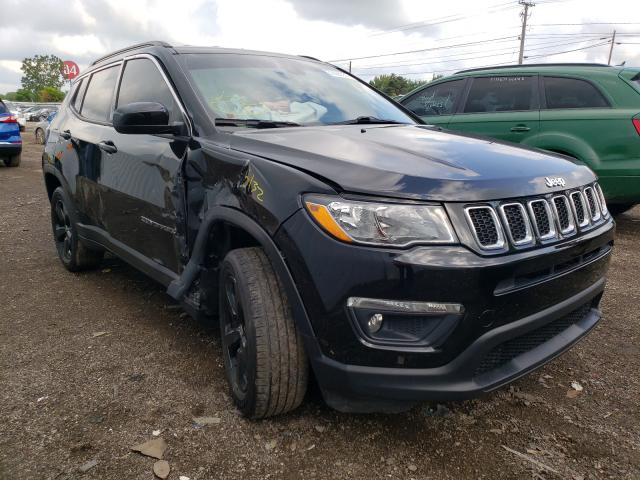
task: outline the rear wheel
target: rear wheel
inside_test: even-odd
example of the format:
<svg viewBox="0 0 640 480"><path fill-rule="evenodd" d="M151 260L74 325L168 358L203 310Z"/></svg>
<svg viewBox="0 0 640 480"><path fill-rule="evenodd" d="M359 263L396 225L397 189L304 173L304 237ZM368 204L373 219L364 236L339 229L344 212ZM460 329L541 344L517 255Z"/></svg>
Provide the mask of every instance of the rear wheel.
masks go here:
<svg viewBox="0 0 640 480"><path fill-rule="evenodd" d="M230 251L221 264L219 288L220 327L225 370L234 402L244 416L255 419L263 418L288 412L299 406L306 392L308 373L307 360L299 333L294 322L285 292L263 250L259 248L246 248Z"/></svg>
<svg viewBox="0 0 640 480"><path fill-rule="evenodd" d="M57 252L60 259L67 270L74 272L97 267L103 258L103 252L89 249L82 242L78 236L73 206L67 197L63 189L59 187L54 190L51 200L51 218L53 234Z"/></svg>
<svg viewBox="0 0 640 480"><path fill-rule="evenodd" d="M21 154L18 154L13 156L7 157L4 160L5 165L8 167L16 167L20 165L21 159Z"/></svg>

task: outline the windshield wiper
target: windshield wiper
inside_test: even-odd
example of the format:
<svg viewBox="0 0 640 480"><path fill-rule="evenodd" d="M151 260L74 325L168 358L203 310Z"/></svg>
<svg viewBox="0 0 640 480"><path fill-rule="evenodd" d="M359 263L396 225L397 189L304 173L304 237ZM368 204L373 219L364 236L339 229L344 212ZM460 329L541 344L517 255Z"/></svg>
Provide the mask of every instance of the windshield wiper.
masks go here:
<svg viewBox="0 0 640 480"><path fill-rule="evenodd" d="M220 118L215 118L215 126L225 126L240 127L255 128L259 129L268 128L297 127L302 126L299 124L294 122L252 119L221 118Z"/></svg>
<svg viewBox="0 0 640 480"><path fill-rule="evenodd" d="M408 122L402 122L394 120L388 119L381 119L376 117L370 116L360 116L356 118L344 121L331 123L333 125L346 125L369 124L405 124Z"/></svg>

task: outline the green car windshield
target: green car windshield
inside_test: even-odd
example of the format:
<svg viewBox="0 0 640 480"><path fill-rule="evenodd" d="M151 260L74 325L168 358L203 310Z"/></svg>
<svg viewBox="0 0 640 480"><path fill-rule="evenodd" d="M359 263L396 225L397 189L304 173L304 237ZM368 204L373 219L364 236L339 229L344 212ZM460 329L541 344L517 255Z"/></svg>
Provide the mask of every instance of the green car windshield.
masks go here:
<svg viewBox="0 0 640 480"><path fill-rule="evenodd" d="M364 119L364 123L416 123L413 119L377 92L332 66L303 59L262 55L197 53L179 55L178 59L190 76L192 84L210 110L210 115L219 121L223 119L254 120L268 122L286 122L292 125L323 125L355 122ZM250 126L238 122L237 126Z"/></svg>

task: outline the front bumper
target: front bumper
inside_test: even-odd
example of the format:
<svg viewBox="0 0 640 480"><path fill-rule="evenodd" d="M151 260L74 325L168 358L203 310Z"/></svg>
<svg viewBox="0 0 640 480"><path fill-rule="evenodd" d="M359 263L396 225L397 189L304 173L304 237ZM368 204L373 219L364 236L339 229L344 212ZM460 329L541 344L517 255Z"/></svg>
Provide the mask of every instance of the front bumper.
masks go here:
<svg viewBox="0 0 640 480"><path fill-rule="evenodd" d="M310 321L313 337L305 340L318 348L308 348L314 371L327 402L340 411L383 411L406 407L420 400L448 400L468 398L495 389L533 370L566 350L595 326L600 318L598 309L613 244L614 223L610 221L576 239L558 244L514 254L489 257L480 256L464 247L417 247L406 251L346 245L331 238L317 228L302 210L282 225L275 239L285 257ZM357 329L346 305L349 296L399 300L461 303L466 312L444 340L436 345L375 345Z"/></svg>

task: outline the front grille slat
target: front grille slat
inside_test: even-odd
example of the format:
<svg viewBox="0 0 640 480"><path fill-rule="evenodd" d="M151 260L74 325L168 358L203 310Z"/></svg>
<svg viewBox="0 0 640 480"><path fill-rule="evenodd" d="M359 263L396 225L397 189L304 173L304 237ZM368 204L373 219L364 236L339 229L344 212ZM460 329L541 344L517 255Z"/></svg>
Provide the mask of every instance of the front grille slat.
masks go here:
<svg viewBox="0 0 640 480"><path fill-rule="evenodd" d="M560 230L563 235L568 235L575 232L575 227L573 218L567 197L563 195L555 197L552 199L554 210Z"/></svg>
<svg viewBox="0 0 640 480"><path fill-rule="evenodd" d="M466 209L467 216L471 224L473 233L479 245L485 249L495 249L504 247L504 242L499 222L493 209L488 206L479 206Z"/></svg>
<svg viewBox="0 0 640 480"><path fill-rule="evenodd" d="M597 222L600 218L600 207L597 200L593 190L590 186L584 189L584 194L587 200L588 208L593 222Z"/></svg>
<svg viewBox="0 0 640 480"><path fill-rule="evenodd" d="M514 245L518 246L531 243L533 239L529 222L525 209L522 204L518 203L502 204L501 209L502 217L506 224L510 239Z"/></svg>
<svg viewBox="0 0 640 480"><path fill-rule="evenodd" d="M584 198L581 192L577 191L570 194L577 222L579 227L583 228L589 224L589 218L587 217Z"/></svg>
<svg viewBox="0 0 640 480"><path fill-rule="evenodd" d="M549 206L546 200L542 199L529 201L529 209L532 221L537 235L540 240L547 240L555 237L555 229L553 224L553 220Z"/></svg>

